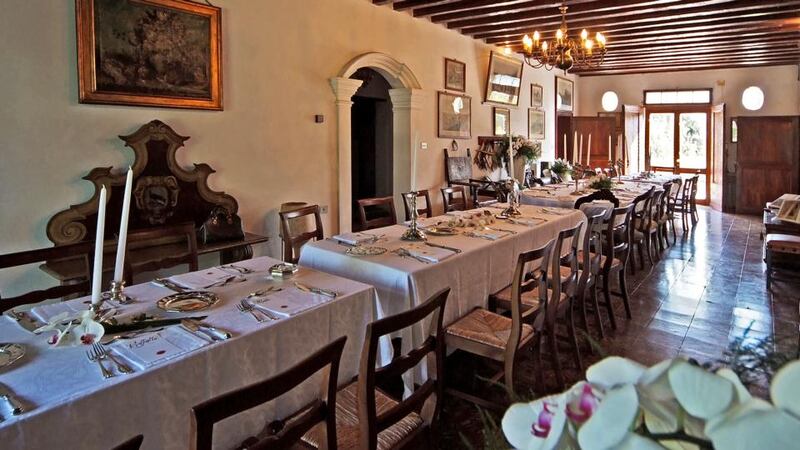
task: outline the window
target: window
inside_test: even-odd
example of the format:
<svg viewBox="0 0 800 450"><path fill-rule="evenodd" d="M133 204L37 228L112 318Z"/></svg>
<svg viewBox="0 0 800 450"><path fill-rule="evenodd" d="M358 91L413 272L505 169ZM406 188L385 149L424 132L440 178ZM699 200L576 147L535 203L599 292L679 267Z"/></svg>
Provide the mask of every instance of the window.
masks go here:
<svg viewBox="0 0 800 450"><path fill-rule="evenodd" d="M696 89L694 90L674 90L644 91L644 103L649 105L670 104L711 104L711 89Z"/></svg>

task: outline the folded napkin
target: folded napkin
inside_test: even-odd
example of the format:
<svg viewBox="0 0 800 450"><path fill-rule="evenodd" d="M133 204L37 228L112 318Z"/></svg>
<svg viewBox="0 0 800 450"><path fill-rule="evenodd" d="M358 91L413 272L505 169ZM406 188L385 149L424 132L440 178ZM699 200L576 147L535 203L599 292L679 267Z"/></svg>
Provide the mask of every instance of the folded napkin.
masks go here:
<svg viewBox="0 0 800 450"><path fill-rule="evenodd" d="M81 301L67 301L41 305L31 308L30 313L34 318L44 324L48 323L50 319L62 313L67 312L71 316L76 315L79 313L88 309L88 304L86 304Z"/></svg>
<svg viewBox="0 0 800 450"><path fill-rule="evenodd" d="M343 234L335 235L332 238L342 243L350 245L360 245L366 243L371 243L376 241L377 237L374 235L366 233L347 233Z"/></svg>
<svg viewBox="0 0 800 450"><path fill-rule="evenodd" d="M500 239L508 234L502 232L491 230L475 230L470 233L472 236L479 237L490 240L496 240Z"/></svg>
<svg viewBox="0 0 800 450"><path fill-rule="evenodd" d="M287 287L282 290L269 295L263 298L255 299L250 301L256 308L265 310L273 315L281 317L290 317L327 302L333 300L329 297L319 294L302 291L294 287Z"/></svg>
<svg viewBox="0 0 800 450"><path fill-rule="evenodd" d="M450 250L441 248L424 246L409 246L407 249L411 256L434 263L436 263L454 255L454 252Z"/></svg>
<svg viewBox="0 0 800 450"><path fill-rule="evenodd" d="M171 326L157 332L145 333L130 339L116 340L111 347L121 356L142 370L191 352L209 344L209 341L179 326Z"/></svg>
<svg viewBox="0 0 800 450"><path fill-rule="evenodd" d="M513 224L529 226L533 227L542 223L546 222L546 220L541 218L521 217L514 217L512 218L506 219Z"/></svg>
<svg viewBox="0 0 800 450"><path fill-rule="evenodd" d="M173 276L169 280L188 289L195 290L207 289L223 282L233 276L237 276L230 272L216 267Z"/></svg>

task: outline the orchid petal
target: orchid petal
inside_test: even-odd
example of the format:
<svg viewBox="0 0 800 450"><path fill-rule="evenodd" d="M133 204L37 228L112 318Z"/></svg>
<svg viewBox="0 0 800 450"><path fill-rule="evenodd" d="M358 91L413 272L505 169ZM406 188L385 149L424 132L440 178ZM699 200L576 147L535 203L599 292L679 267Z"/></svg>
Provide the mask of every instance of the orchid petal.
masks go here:
<svg viewBox="0 0 800 450"><path fill-rule="evenodd" d="M564 395L555 395L542 398L530 403L518 403L511 406L504 415L501 424L505 437L512 446L519 449L538 450L549 450L555 448L561 438L566 422L566 415L564 409ZM553 405L546 408L554 414L550 421L550 428L546 437L535 436L532 431L532 427L539 422L539 417L545 409L546 405Z"/></svg>
<svg viewBox="0 0 800 450"><path fill-rule="evenodd" d="M709 435L715 448L729 450L772 449L783 449L796 448L800 442L800 421L785 411L774 408L765 409L757 408L749 408L744 412L721 423L712 429Z"/></svg>
<svg viewBox="0 0 800 450"><path fill-rule="evenodd" d="M578 442L583 450L599 450L613 448L619 444L628 434L630 426L638 413L638 400L636 390L632 385L625 385L619 388L608 391L602 400L597 410L587 422L578 430Z"/></svg>
<svg viewBox="0 0 800 450"><path fill-rule="evenodd" d="M104 335L104 327L99 323L89 319L82 322L73 328L74 343L78 345L89 345L99 341Z"/></svg>
<svg viewBox="0 0 800 450"><path fill-rule="evenodd" d="M685 362L680 362L668 370L668 377L673 391L681 406L691 415L706 420L723 413L730 406L734 393L733 384L726 378L708 372L702 368Z"/></svg>
<svg viewBox="0 0 800 450"><path fill-rule="evenodd" d="M631 432L629 432L622 442L615 447L616 450L663 450L664 447L658 443L650 439Z"/></svg>
<svg viewBox="0 0 800 450"><path fill-rule="evenodd" d="M65 311L54 316L50 318L49 322L33 331L34 334L39 334L45 331L53 330L60 326L60 324L68 319L70 314Z"/></svg>
<svg viewBox="0 0 800 450"><path fill-rule="evenodd" d="M749 401L752 397L748 390L742 383L737 374L728 368L722 368L715 373L720 376L729 380L733 384L735 391L737 395L737 401L740 403L745 403Z"/></svg>
<svg viewBox="0 0 800 450"><path fill-rule="evenodd" d="M679 359L665 360L645 370L638 382L639 389L646 392L648 396L655 400L670 400L675 398L668 379L668 371L674 365L683 361Z"/></svg>
<svg viewBox="0 0 800 450"><path fill-rule="evenodd" d="M591 383L606 388L610 388L619 385L636 383L645 371L646 367L628 359L616 356L612 356L604 359L588 368L586 374L586 380Z"/></svg>
<svg viewBox="0 0 800 450"><path fill-rule="evenodd" d="M770 391L770 394L773 404L777 407L787 411L800 419L800 360L797 360L782 367L777 373L773 379Z"/></svg>
<svg viewBox="0 0 800 450"><path fill-rule="evenodd" d="M766 401L756 397L749 400L730 409L723 414L713 418L707 421L705 427L704 433L708 436L712 436L720 426L735 420L739 420L740 417L747 414L753 410L760 410L765 411L773 409L773 405Z"/></svg>

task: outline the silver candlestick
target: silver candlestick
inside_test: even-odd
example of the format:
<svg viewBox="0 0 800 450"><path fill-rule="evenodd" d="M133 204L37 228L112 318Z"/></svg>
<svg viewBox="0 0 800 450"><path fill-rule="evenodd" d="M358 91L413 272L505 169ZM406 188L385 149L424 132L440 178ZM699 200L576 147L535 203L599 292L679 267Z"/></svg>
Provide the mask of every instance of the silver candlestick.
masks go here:
<svg viewBox="0 0 800 450"><path fill-rule="evenodd" d="M419 229L417 224L418 214L416 203L417 197L417 192L412 192L404 194L407 198L410 205L411 213L411 217L409 229L405 231L401 237L402 240L409 241L423 241L427 240L425 233L420 229Z"/></svg>
<svg viewBox="0 0 800 450"><path fill-rule="evenodd" d="M118 304L128 304L133 303L134 299L124 294L124 290L125 282L124 280L117 281L111 280L111 287L109 291L103 294L103 300L108 300L114 302Z"/></svg>
<svg viewBox="0 0 800 450"><path fill-rule="evenodd" d="M517 188L517 183L515 179L511 178L511 188L509 191L507 198L508 207L504 209L501 213L501 215L508 216L521 216L522 214L519 208L519 196Z"/></svg>

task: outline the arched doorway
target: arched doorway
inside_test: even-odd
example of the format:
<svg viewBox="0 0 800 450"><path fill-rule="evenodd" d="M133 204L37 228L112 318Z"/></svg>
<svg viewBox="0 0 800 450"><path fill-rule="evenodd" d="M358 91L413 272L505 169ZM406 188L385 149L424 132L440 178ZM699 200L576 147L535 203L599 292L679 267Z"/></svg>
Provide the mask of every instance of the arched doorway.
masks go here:
<svg viewBox="0 0 800 450"><path fill-rule="evenodd" d="M354 210L351 215L352 223L357 224L357 200L376 197L393 196L393 175L392 106L389 92L391 87L387 80L375 70L368 68L360 68L350 77L363 82L352 98L351 117L351 183L352 197L351 206Z"/></svg>
<svg viewBox="0 0 800 450"><path fill-rule="evenodd" d="M410 190L410 176L411 152L413 131L417 130L422 100L421 87L415 76L407 66L388 55L380 53L368 53L357 57L347 63L336 77L330 80L336 100L337 112L338 186L338 224L339 232L351 231L352 225L352 136L352 113L353 97L364 81L351 78L359 69L368 68L380 74L390 86L389 93L392 109L392 192L396 194ZM394 195L397 211L403 210L399 195Z"/></svg>

